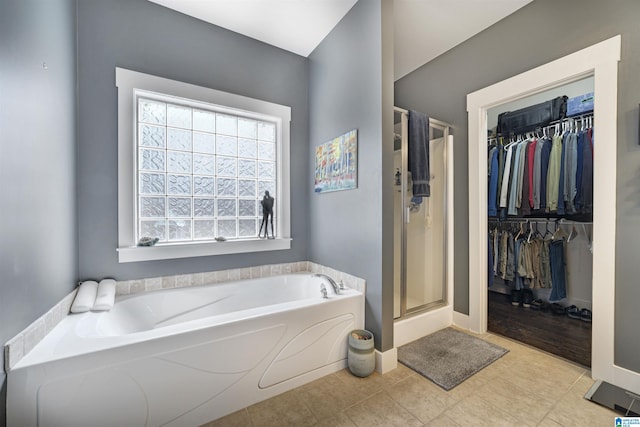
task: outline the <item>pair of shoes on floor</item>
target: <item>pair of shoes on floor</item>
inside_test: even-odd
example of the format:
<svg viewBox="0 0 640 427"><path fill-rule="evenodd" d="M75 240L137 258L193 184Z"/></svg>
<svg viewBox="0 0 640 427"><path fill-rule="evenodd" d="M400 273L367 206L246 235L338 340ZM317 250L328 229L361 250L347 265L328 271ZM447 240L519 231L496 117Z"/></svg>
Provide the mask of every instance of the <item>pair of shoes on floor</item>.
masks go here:
<svg viewBox="0 0 640 427"><path fill-rule="evenodd" d="M541 299L535 299L531 302L531 306L530 308L535 310L546 311L549 309L549 303L546 302Z"/></svg>
<svg viewBox="0 0 640 427"><path fill-rule="evenodd" d="M515 306L521 305L527 308L531 308L534 298L532 290L528 288L523 289L519 290L514 289L511 293L511 304Z"/></svg>
<svg viewBox="0 0 640 427"><path fill-rule="evenodd" d="M522 303L523 307L527 308L531 308L532 302L534 301L534 297L533 292L532 290L528 288L523 288L522 291L523 299Z"/></svg>
<svg viewBox="0 0 640 427"><path fill-rule="evenodd" d="M551 306L551 310L553 314L560 315L565 315L567 312L567 308L558 303L552 303Z"/></svg>
<svg viewBox="0 0 640 427"><path fill-rule="evenodd" d="M518 306L522 303L523 297L522 292L523 291L514 289L511 292L510 300L512 305L514 306Z"/></svg>
<svg viewBox="0 0 640 427"><path fill-rule="evenodd" d="M574 305L570 305L566 310L567 316L573 319L580 320L587 322L592 322L592 312L588 309L585 308L581 309Z"/></svg>

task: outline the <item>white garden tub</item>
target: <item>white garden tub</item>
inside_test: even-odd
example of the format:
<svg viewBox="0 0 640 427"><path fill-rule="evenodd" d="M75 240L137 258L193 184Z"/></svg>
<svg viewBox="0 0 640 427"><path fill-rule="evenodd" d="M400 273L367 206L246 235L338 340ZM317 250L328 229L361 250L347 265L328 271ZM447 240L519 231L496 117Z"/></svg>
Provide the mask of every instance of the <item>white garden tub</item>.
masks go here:
<svg viewBox="0 0 640 427"><path fill-rule="evenodd" d="M9 427L42 426L196 426L346 367L347 337L350 330L364 327L364 294L355 290L347 289L335 294L327 279L309 274L294 274L228 283L158 291L119 297L110 312L69 315L8 373L7 419ZM323 298L321 287L327 290L328 298Z"/></svg>

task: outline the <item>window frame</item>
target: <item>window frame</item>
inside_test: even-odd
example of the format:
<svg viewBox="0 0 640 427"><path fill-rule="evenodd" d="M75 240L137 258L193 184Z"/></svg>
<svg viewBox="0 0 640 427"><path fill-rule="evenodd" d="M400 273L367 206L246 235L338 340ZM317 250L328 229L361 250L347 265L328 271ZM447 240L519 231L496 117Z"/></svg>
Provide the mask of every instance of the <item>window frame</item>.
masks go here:
<svg viewBox="0 0 640 427"><path fill-rule="evenodd" d="M291 107L165 78L116 67L116 85L118 93L118 257L119 263L242 253L291 249L290 225L290 127ZM244 238L225 241L199 240L180 242L163 242L151 247L137 247L137 201L138 197L137 162L137 100L140 93L151 93L156 98L174 102L184 102L212 104L222 112L249 117L264 118L276 123L276 198L274 221L278 236L274 239Z"/></svg>

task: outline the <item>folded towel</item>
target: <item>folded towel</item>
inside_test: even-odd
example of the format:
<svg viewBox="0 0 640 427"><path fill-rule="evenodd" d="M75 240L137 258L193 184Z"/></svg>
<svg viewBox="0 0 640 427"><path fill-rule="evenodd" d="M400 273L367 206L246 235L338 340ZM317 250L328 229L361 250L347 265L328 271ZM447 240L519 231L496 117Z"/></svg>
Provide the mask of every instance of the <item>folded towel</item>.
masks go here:
<svg viewBox="0 0 640 427"><path fill-rule="evenodd" d="M97 291L98 287L98 283L94 281L86 281L81 283L71 307L71 313L81 313L89 311L93 306L96 299Z"/></svg>
<svg viewBox="0 0 640 427"><path fill-rule="evenodd" d="M425 114L410 110L408 124L408 168L411 173L413 185L412 188L413 196L417 196L430 197L430 169L429 156L430 152L429 147L429 119Z"/></svg>
<svg viewBox="0 0 640 427"><path fill-rule="evenodd" d="M114 304L116 289L116 284L115 280L111 279L103 279L99 284L97 290L97 295L92 310L95 311L105 311L109 310L113 308Z"/></svg>

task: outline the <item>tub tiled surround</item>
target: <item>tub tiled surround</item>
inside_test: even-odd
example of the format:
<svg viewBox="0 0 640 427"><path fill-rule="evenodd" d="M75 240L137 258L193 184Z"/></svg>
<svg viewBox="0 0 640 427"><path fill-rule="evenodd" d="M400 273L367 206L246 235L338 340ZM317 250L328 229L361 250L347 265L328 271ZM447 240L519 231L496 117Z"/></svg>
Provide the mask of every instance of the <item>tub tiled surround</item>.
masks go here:
<svg viewBox="0 0 640 427"><path fill-rule="evenodd" d="M209 272L142 279L126 281L118 281L116 287L116 295L126 295L163 289L178 288L192 286L205 285L250 279L268 277L286 274L302 272L322 273L328 275L338 282L342 281L348 287L365 293L365 280L321 265L306 261L293 263L268 265Z"/></svg>
<svg viewBox="0 0 640 427"><path fill-rule="evenodd" d="M322 273L331 277L337 282L342 281L345 286L365 293L365 280L321 265L306 261L290 263L267 265L235 269L180 275L158 277L126 281L116 281L116 295L127 295L164 289L213 284L256 278L268 277L286 274L303 272ZM50 310L5 344L4 348L5 356L5 371L8 372L52 330L68 314L77 290L77 287Z"/></svg>
<svg viewBox="0 0 640 427"><path fill-rule="evenodd" d="M8 372L52 330L69 312L77 291L77 287L66 296L50 310L5 344L4 348L5 356L5 372Z"/></svg>

